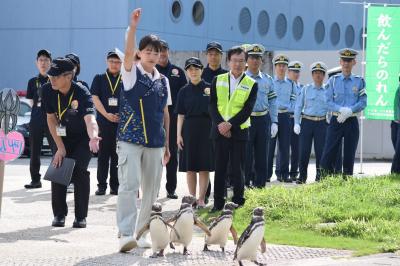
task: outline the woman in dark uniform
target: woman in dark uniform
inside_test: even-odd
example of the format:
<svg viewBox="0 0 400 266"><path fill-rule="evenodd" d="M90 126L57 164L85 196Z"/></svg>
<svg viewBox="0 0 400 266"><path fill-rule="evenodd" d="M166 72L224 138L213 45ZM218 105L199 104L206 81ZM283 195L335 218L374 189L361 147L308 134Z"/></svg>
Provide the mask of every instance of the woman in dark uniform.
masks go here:
<svg viewBox="0 0 400 266"><path fill-rule="evenodd" d="M209 137L211 126L211 121L208 110L208 106L210 91L210 85L201 79L203 67L201 62L198 58L192 57L185 61L185 69L189 78L189 83L182 88L178 94L176 110L178 114L177 133L177 144L180 151L179 162L179 172L187 172L187 182L190 195L196 196L197 173L199 173L199 196L196 205L200 208L205 206L205 196L209 180L209 172L214 170L214 160L212 147L212 143Z"/></svg>

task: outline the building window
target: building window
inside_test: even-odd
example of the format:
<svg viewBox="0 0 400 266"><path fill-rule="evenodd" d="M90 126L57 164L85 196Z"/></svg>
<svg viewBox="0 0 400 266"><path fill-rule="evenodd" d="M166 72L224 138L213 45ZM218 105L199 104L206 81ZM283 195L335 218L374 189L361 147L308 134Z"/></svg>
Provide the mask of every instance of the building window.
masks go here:
<svg viewBox="0 0 400 266"><path fill-rule="evenodd" d="M293 20L292 29L294 39L298 41L299 40L302 38L304 29L304 24L302 18L299 16L298 16Z"/></svg>
<svg viewBox="0 0 400 266"><path fill-rule="evenodd" d="M242 34L249 32L251 25L251 15L250 10L246 7L245 7L240 11L239 20L239 28Z"/></svg>
<svg viewBox="0 0 400 266"><path fill-rule="evenodd" d="M349 25L346 28L345 34L345 38L346 46L348 47L352 47L354 43L355 38L355 34L353 26Z"/></svg>
<svg viewBox="0 0 400 266"><path fill-rule="evenodd" d="M172 20L176 22L180 20L182 12L182 5L180 0L176 0L172 2L171 9L171 16Z"/></svg>
<svg viewBox="0 0 400 266"><path fill-rule="evenodd" d="M279 14L276 19L276 23L275 28L276 34L279 39L281 39L286 35L287 29L287 20L284 14Z"/></svg>
<svg viewBox="0 0 400 266"><path fill-rule="evenodd" d="M331 44L335 46L340 42L340 29L339 24L335 22L335 23L332 24L330 30L330 36Z"/></svg>
<svg viewBox="0 0 400 266"><path fill-rule="evenodd" d="M323 21L322 20L318 20L315 25L314 32L315 41L319 44L323 42L325 37L325 26Z"/></svg>
<svg viewBox="0 0 400 266"><path fill-rule="evenodd" d="M261 36L265 36L268 32L270 24L270 19L268 13L264 10L260 12L257 21L257 25L258 31Z"/></svg>
<svg viewBox="0 0 400 266"><path fill-rule="evenodd" d="M193 20L196 25L200 25L203 22L204 18L204 6L202 2L198 1L196 1L193 6L192 13Z"/></svg>

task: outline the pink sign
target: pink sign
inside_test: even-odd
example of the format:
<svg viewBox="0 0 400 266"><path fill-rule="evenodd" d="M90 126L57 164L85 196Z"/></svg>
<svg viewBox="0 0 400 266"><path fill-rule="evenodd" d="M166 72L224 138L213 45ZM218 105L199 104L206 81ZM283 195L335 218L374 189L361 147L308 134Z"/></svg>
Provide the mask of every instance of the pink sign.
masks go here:
<svg viewBox="0 0 400 266"><path fill-rule="evenodd" d="M21 155L24 150L24 138L22 134L16 131L13 131L9 132L6 136L3 131L4 130L0 130L0 160L5 161L11 161L17 159Z"/></svg>

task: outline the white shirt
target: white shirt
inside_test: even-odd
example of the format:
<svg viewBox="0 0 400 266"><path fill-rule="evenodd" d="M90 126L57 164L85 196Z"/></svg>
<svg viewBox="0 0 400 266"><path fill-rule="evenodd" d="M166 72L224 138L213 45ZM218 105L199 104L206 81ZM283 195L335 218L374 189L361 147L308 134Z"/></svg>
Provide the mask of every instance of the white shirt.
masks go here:
<svg viewBox="0 0 400 266"><path fill-rule="evenodd" d="M132 67L131 71L127 72L123 64L121 70L122 79L124 87L124 90L127 91L131 90L134 86L136 82L137 78L136 73L136 68L138 68L140 72L144 75L146 75L153 81L154 81L161 78L161 76L158 70L154 67L153 70L154 75L151 73L146 72L140 62L136 64L131 65L133 66ZM166 83L168 92L167 105L172 105L172 101L171 97L169 81L167 77L163 77L166 79Z"/></svg>
<svg viewBox="0 0 400 266"><path fill-rule="evenodd" d="M230 70L229 74L230 78L230 95L233 95L233 93L235 90L240 81L245 73L241 73L243 74L241 75L236 79Z"/></svg>

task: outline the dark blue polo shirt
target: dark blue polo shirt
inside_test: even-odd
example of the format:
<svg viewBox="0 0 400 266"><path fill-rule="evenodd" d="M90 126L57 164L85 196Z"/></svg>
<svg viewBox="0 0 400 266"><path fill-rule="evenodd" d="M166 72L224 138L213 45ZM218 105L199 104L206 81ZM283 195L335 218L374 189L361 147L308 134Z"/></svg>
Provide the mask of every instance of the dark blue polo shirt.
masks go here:
<svg viewBox="0 0 400 266"><path fill-rule="evenodd" d="M169 82L171 95L172 105L167 107L170 109L170 115L174 110L178 92L183 86L187 84L187 80L184 71L180 68L179 67L168 62L167 66L165 67L159 66L161 65L156 65L157 70L162 74L168 78Z"/></svg>
<svg viewBox="0 0 400 266"><path fill-rule="evenodd" d="M209 66L208 64L207 67L204 68L201 76L204 81L211 84L215 76L222 74L229 72L228 71L220 67L216 70L212 70Z"/></svg>
<svg viewBox="0 0 400 266"><path fill-rule="evenodd" d="M119 114L119 106L109 106L109 98L114 98L118 99L118 105L120 100L120 92L123 87L123 83L119 73L115 76L108 72L108 69L107 72L102 74L97 74L94 78L91 87L90 91L92 95L98 96L105 109L108 113ZM107 123L116 124L118 123L113 123L109 121L99 112L97 112L97 118L98 122L103 123ZM109 76L110 82L108 80L107 75ZM116 84L118 80L118 85ZM111 81L111 86L109 85ZM113 92L114 88L116 90Z"/></svg>
<svg viewBox="0 0 400 266"><path fill-rule="evenodd" d="M88 89L82 85L72 82L71 87L66 96L53 89L50 84L46 84L43 88L43 97L46 102L46 112L49 114L55 114L59 119L58 102L58 94L60 99L60 111L62 112L66 110L61 119L61 124L66 127L67 136L62 138L70 143L73 142L78 142L84 140L84 139L89 140L87 132L86 124L84 120L84 116L95 113L92 97Z"/></svg>
<svg viewBox="0 0 400 266"><path fill-rule="evenodd" d="M31 122L36 123L40 123L40 125L46 125L46 113L43 100L42 101L43 91L43 85L47 83L49 81L48 77L45 77L39 74L39 75L29 80L27 88L27 93L26 98L29 99L33 100L33 104L31 112Z"/></svg>

